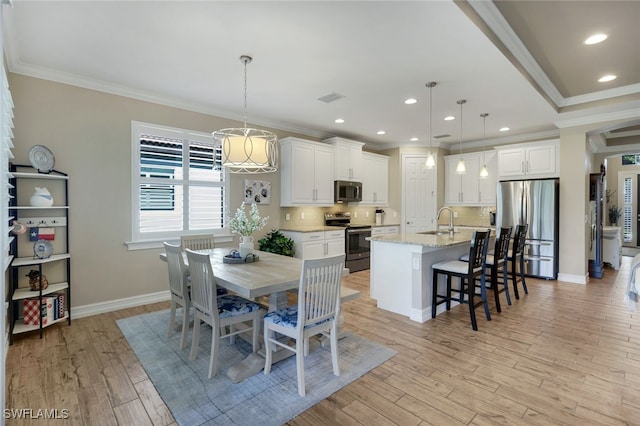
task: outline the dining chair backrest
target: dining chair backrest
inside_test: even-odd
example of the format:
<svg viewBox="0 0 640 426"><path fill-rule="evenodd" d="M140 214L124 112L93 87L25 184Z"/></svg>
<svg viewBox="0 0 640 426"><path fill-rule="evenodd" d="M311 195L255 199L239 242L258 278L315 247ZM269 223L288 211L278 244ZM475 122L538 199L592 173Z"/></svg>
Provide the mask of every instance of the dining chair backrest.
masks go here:
<svg viewBox="0 0 640 426"><path fill-rule="evenodd" d="M469 272L470 274L478 268L484 268L486 259L491 231L488 228L487 231L474 231L471 242L471 245L469 255Z"/></svg>
<svg viewBox="0 0 640 426"><path fill-rule="evenodd" d="M499 236L496 240L494 251L494 258L496 261L496 263L501 260L506 260L508 255L509 245L510 240L512 231L512 227L501 227Z"/></svg>
<svg viewBox="0 0 640 426"><path fill-rule="evenodd" d="M340 310L340 290L342 273L344 268L344 254L330 257L303 260L301 277L299 286L298 315L297 327L302 330L306 326L336 319Z"/></svg>
<svg viewBox="0 0 640 426"><path fill-rule="evenodd" d="M523 253L526 240L526 236L528 229L527 223L522 225L517 225L514 237L512 252L514 256Z"/></svg>
<svg viewBox="0 0 640 426"><path fill-rule="evenodd" d="M200 234L196 235L181 235L181 246L183 250L189 249L194 250L210 250L215 248L215 240L213 234Z"/></svg>
<svg viewBox="0 0 640 426"><path fill-rule="evenodd" d="M193 308L211 318L213 322L218 322L218 312L216 286L215 279L210 259L209 254L205 253L198 253L186 248L186 251L191 279L191 300Z"/></svg>
<svg viewBox="0 0 640 426"><path fill-rule="evenodd" d="M164 246L166 254L169 274L169 279L170 291L177 296L183 298L188 295L186 274L186 269L182 252L180 246L169 244L171 243L164 242Z"/></svg>

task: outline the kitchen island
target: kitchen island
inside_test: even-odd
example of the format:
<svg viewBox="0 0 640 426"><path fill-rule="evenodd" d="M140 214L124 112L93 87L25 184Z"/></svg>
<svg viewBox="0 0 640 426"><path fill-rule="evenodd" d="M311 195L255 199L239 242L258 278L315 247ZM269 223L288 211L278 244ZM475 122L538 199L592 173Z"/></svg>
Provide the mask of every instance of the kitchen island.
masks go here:
<svg viewBox="0 0 640 426"><path fill-rule="evenodd" d="M417 322L425 322L431 318L432 286L432 264L446 260L453 260L469 252L473 232L473 228L459 228L452 234L448 232L416 234L398 234L374 236L370 238L371 248L370 293L372 298L377 300L377 307L406 316ZM442 278L439 287L444 292L445 280ZM440 305L437 314L445 310L445 305Z"/></svg>

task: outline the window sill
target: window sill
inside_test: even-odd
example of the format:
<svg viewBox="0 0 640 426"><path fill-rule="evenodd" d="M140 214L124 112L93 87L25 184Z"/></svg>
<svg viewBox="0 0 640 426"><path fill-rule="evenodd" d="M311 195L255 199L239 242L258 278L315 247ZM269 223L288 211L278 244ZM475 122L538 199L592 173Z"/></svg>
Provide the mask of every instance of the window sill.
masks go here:
<svg viewBox="0 0 640 426"><path fill-rule="evenodd" d="M157 239L138 241L131 241L125 242L128 251L143 250L163 248L163 244L165 241L174 244L180 244L180 239L170 239L167 238L163 239ZM228 243L233 241L235 235L229 234L222 235L215 235L215 241L222 243Z"/></svg>

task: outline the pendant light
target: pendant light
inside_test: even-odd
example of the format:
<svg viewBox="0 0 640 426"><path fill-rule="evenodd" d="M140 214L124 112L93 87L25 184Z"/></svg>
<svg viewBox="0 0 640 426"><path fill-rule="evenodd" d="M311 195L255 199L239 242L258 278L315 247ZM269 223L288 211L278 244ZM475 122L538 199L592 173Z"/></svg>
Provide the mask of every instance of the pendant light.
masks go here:
<svg viewBox="0 0 640 426"><path fill-rule="evenodd" d="M436 86L437 82L429 82L425 84L429 89L430 94L429 113L429 150L427 158L425 162L425 168L429 169L433 169L435 165L435 159L432 150L432 89Z"/></svg>
<svg viewBox="0 0 640 426"><path fill-rule="evenodd" d="M268 173L277 171L277 136L271 132L247 127L247 66L252 60L251 56L244 55L239 58L244 65L244 128L229 128L218 130L212 133L215 143L222 147L222 166L231 173Z"/></svg>
<svg viewBox="0 0 640 426"><path fill-rule="evenodd" d="M460 106L460 158L457 164L456 171L457 174L465 174L466 172L466 168L463 157L462 156L462 105L467 102L466 100L462 99L457 101L457 104L461 105Z"/></svg>
<svg viewBox="0 0 640 426"><path fill-rule="evenodd" d="M483 118L483 165L480 171L480 178L484 179L488 177L489 176L489 172L486 165L485 142L486 144L486 117L490 114L486 113L483 113L479 115Z"/></svg>

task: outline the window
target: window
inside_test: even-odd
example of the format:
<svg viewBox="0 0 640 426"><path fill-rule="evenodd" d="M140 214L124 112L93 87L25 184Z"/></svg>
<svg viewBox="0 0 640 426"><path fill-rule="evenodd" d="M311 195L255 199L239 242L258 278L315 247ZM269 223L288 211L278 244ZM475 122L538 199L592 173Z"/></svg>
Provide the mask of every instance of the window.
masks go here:
<svg viewBox="0 0 640 426"><path fill-rule="evenodd" d="M226 186L225 173L221 166L221 153L219 148L213 145L213 140L210 134L195 132L132 121L132 242L159 241L178 238L182 234L193 232L202 232L223 233Z"/></svg>
<svg viewBox="0 0 640 426"><path fill-rule="evenodd" d="M625 155L622 155L622 160L621 164L624 165L633 165L640 164L640 154L629 154Z"/></svg>

